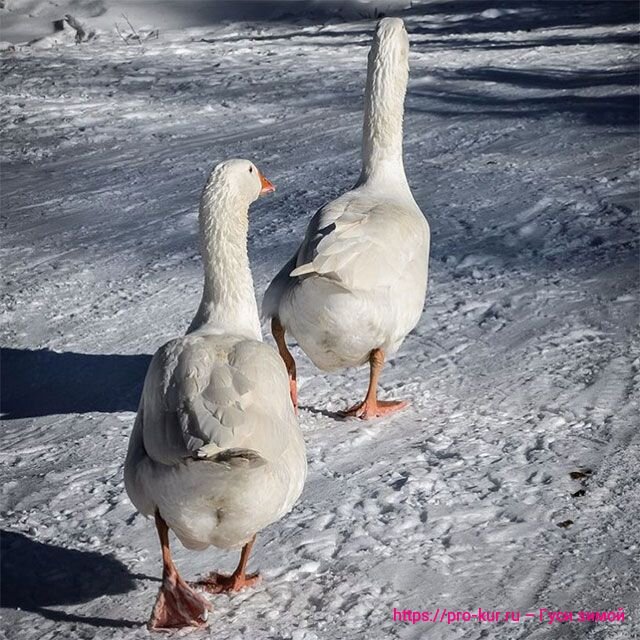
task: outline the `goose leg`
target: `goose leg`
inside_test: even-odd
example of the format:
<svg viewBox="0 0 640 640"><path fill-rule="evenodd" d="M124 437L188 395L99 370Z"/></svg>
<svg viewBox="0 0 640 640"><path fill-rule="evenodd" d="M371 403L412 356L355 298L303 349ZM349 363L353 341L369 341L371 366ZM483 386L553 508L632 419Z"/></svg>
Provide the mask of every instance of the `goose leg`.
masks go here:
<svg viewBox="0 0 640 640"><path fill-rule="evenodd" d="M163 566L162 585L157 596L148 625L148 629L155 630L189 627L201 627L205 624L211 605L204 597L193 590L182 578L179 574L170 554L168 526L156 509L155 519L162 550Z"/></svg>
<svg viewBox="0 0 640 640"><path fill-rule="evenodd" d="M285 339L285 330L277 317L273 317L271 325L272 333L276 342L279 353L285 364L289 378L290 392L291 398L294 408L297 414L298 401L297 396L297 385L295 360L288 349Z"/></svg>
<svg viewBox="0 0 640 640"><path fill-rule="evenodd" d="M255 534L248 543L244 545L238 566L231 575L225 575L216 573L212 573L208 576L198 581L196 584L211 593L219 593L232 591L239 591L244 588L256 585L260 580L260 574L246 574L246 569L251 551L256 538Z"/></svg>
<svg viewBox="0 0 640 640"><path fill-rule="evenodd" d="M370 378L368 390L364 400L340 413L342 417L358 417L364 419L369 419L386 415L402 409L408 405L408 401L383 401L377 399L377 386L380 373L384 364L384 352L380 349L375 349L371 351L369 359L370 365Z"/></svg>

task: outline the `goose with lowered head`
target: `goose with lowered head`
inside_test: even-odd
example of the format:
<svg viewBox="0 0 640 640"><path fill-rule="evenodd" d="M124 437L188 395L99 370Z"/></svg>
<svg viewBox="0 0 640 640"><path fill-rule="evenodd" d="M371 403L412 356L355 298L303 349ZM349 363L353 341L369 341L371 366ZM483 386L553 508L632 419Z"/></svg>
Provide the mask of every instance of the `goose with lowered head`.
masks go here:
<svg viewBox="0 0 640 640"><path fill-rule="evenodd" d="M215 166L202 192L199 217L205 277L201 304L186 336L169 341L156 352L149 366L125 464L125 487L135 507L146 516L154 516L161 546L163 565L162 583L148 624L152 630L204 625L211 604L179 575L168 546L170 529L188 549L202 550L211 545L225 549L243 547L239 565L231 576L212 574L195 584L202 589L214 593L239 590L258 581L258 575L247 575L246 568L256 533L289 512L302 491L306 470L305 447L290 400L287 373L279 355L263 342L247 251L248 207L259 195L275 189L248 160L230 160Z"/></svg>
<svg viewBox="0 0 640 640"><path fill-rule="evenodd" d="M327 371L370 363L369 388L363 401L341 413L366 419L387 414L404 407L407 403L399 400L385 401L377 399L377 383L385 359L396 352L421 315L426 294L430 236L429 226L413 197L405 175L402 153L402 128L405 96L408 80L408 36L401 19L385 18L379 22L369 55L366 87L361 174L355 187L321 208L311 219L301 246L269 285L263 301L263 316L270 319L273 334L288 371L293 404L297 404L296 366L285 340L285 333L289 331L316 366Z"/></svg>

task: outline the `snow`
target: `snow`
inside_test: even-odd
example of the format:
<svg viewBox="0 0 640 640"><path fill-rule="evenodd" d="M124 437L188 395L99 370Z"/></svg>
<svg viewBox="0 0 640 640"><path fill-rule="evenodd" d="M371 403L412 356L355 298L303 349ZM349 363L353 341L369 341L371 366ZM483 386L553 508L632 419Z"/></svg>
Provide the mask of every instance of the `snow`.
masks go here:
<svg viewBox="0 0 640 640"><path fill-rule="evenodd" d="M335 19L356 18L375 18L386 12L402 10L411 6L410 0L182 0L67 0L5 0L0 7L2 22L3 40L15 43L38 40L48 46L60 41L59 35L51 38L52 22L70 14L82 24L97 32L126 32L154 29L172 30L237 21L264 21L305 20L315 22Z"/></svg>
<svg viewBox="0 0 640 640"><path fill-rule="evenodd" d="M290 515L260 534L250 566L263 572L263 584L251 591L216 597L209 629L192 637L241 638L479 638L629 638L638 637L638 526L638 216L637 3L515 3L507 10L496 2L395 2L411 36L411 77L405 124L405 165L417 201L429 218L433 234L430 287L423 319L382 375L383 397L408 397L412 406L396 416L370 423L337 420L334 412L359 399L366 387L366 369L323 375L294 347L300 370L301 425L307 442L310 471L303 497ZM148 358L162 342L185 331L200 299L202 274L197 247L196 216L199 193L210 167L225 157L251 157L279 189L252 208L249 247L258 297L296 246L315 208L349 187L357 177L366 55L375 21L343 13L348 3L337 3L330 18L267 4L243 17L168 17L161 3L127 3L126 13L136 29L160 32L140 43L114 33L110 17L122 14L122 5L94 3L96 17L59 5L97 32L93 40L74 45L74 32L53 43L48 13L45 46L26 45L46 3L5 2L15 19L0 38L15 45L3 55L2 168L2 467L2 627L8 638L143 638L161 567L153 524L135 515L123 489L122 465ZM625 607L625 623L464 623L394 623L394 609L609 611ZM214 550L194 554L174 544L177 565L189 579L213 569L232 569L238 556Z"/></svg>

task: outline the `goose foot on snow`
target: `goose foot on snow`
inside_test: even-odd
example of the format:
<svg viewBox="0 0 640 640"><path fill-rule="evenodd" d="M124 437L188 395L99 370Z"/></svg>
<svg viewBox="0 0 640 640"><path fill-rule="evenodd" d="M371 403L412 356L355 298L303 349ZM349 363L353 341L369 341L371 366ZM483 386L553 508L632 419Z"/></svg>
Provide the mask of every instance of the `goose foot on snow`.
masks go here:
<svg viewBox="0 0 640 640"><path fill-rule="evenodd" d="M246 574L246 568L251 550L256 538L255 534L253 537L242 549L240 561L235 571L230 575L225 575L216 573L212 573L208 576L197 581L194 585L204 589L208 592L213 594L239 591L245 588L254 586L259 582L261 578L259 574Z"/></svg>
<svg viewBox="0 0 640 640"><path fill-rule="evenodd" d="M380 349L375 349L371 351L369 359L370 365L370 378L369 387L365 399L361 402L339 413L341 417L357 417L363 419L369 419L384 416L405 408L409 403L403 400L383 401L377 399L377 385L379 376L384 363L384 352Z"/></svg>
<svg viewBox="0 0 640 640"><path fill-rule="evenodd" d="M193 590L180 576L172 560L169 545L168 526L156 510L155 518L162 549L163 563L163 580L148 625L149 630L174 629L188 627L201 627L205 625L211 605L204 597Z"/></svg>
<svg viewBox="0 0 640 640"><path fill-rule="evenodd" d="M382 417L400 410L409 405L408 401L386 401L376 400L372 402L365 400L347 409L340 412L340 417L357 417L363 419L371 419L377 417Z"/></svg>

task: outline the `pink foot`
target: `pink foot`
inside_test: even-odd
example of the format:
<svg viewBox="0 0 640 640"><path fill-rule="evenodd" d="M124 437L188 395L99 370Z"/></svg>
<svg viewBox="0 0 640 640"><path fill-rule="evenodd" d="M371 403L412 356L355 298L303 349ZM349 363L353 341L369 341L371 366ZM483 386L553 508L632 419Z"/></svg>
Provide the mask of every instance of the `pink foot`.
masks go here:
<svg viewBox="0 0 640 640"><path fill-rule="evenodd" d="M260 582L261 578L259 574L241 575L231 574L233 575L226 575L215 573L211 573L210 575L197 581L194 584L210 593L215 594L227 592L234 592L239 591L245 588L252 587L256 585Z"/></svg>
<svg viewBox="0 0 640 640"><path fill-rule="evenodd" d="M296 380L290 377L289 379L290 389L290 394L296 416L298 413L298 401L297 388L297 384Z"/></svg>
<svg viewBox="0 0 640 640"><path fill-rule="evenodd" d="M366 400L340 412L341 417L357 417L365 420L385 416L405 408L410 403L407 401L385 401L379 400L372 402Z"/></svg>
<svg viewBox="0 0 640 640"><path fill-rule="evenodd" d="M158 594L148 625L149 630L174 629L188 627L201 627L205 626L208 614L212 607L208 600L193 590L178 574L165 578Z"/></svg>

